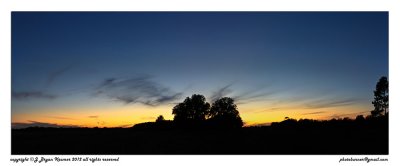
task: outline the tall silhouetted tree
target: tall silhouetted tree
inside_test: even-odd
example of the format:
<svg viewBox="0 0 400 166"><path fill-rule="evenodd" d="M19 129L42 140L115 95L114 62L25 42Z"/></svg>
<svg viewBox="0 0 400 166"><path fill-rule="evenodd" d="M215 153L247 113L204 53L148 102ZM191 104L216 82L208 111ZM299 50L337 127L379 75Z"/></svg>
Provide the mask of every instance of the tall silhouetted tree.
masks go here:
<svg viewBox="0 0 400 166"><path fill-rule="evenodd" d="M387 111L389 103L388 102L389 99L388 94L389 96L388 82L387 77L381 77L377 83L376 85L376 89L374 92L374 100L372 103L374 106L375 107L373 111L371 111L371 115L374 117L377 117L382 115L386 115L388 110Z"/></svg>
<svg viewBox="0 0 400 166"><path fill-rule="evenodd" d="M184 122L189 123L205 121L207 115L209 114L210 104L206 102L205 96L197 94L193 94L191 97L187 97L183 102L178 104L173 108L174 122L178 122L179 123Z"/></svg>
<svg viewBox="0 0 400 166"><path fill-rule="evenodd" d="M217 100L213 103L209 113L209 119L210 123L214 125L215 127L230 128L239 128L243 126L243 122L240 116L236 106L233 99L228 97L224 97Z"/></svg>

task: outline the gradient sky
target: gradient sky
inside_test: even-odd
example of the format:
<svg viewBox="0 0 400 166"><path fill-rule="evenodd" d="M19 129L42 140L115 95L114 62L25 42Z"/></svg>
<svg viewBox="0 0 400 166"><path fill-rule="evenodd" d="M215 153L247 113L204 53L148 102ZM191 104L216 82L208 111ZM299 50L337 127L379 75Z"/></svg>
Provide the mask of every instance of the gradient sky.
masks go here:
<svg viewBox="0 0 400 166"><path fill-rule="evenodd" d="M381 76L388 76L388 12L382 12L232 12L82 12L12 12L12 126L30 126L28 125L107 127L130 126L136 123L154 121L158 115L162 115L167 119L174 119L171 114L173 106L191 94L203 94L211 102L222 95L234 98L238 106L240 114L246 125L265 124L275 121L282 121L284 117L326 119L345 117L353 117L359 114L367 115L372 108L373 92L376 83Z"/></svg>

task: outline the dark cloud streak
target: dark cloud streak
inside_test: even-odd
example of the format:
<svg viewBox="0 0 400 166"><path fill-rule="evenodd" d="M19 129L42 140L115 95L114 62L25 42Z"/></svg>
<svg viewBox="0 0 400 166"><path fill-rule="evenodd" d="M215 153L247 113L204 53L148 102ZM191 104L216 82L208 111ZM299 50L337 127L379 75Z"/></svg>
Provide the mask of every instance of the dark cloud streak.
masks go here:
<svg viewBox="0 0 400 166"><path fill-rule="evenodd" d="M315 112L304 113L301 115L312 115L325 113L325 111L319 111Z"/></svg>
<svg viewBox="0 0 400 166"><path fill-rule="evenodd" d="M221 98L226 96L232 92L232 91L233 90L229 89L232 85L233 84L229 84L213 92L210 98L211 102L213 102Z"/></svg>
<svg viewBox="0 0 400 166"><path fill-rule="evenodd" d="M12 123L12 128L15 129L19 129L33 127L41 127L58 128L73 128L78 127L80 126L72 125L62 125L50 123L34 121L30 121L27 123Z"/></svg>
<svg viewBox="0 0 400 166"><path fill-rule="evenodd" d="M354 104L358 100L352 99L348 99L334 100L325 99L327 100L314 101L307 104L306 103L306 108L311 109L329 108L332 107L346 106Z"/></svg>
<svg viewBox="0 0 400 166"><path fill-rule="evenodd" d="M56 79L68 71L74 66L72 65L68 65L70 66L67 66L58 70L55 71L49 74L47 81L47 85L51 85Z"/></svg>
<svg viewBox="0 0 400 166"><path fill-rule="evenodd" d="M264 88L259 88L243 92L236 95L232 95L233 91L231 88L233 84L229 84L217 90L216 90L210 95L211 97L209 98L211 102L213 102L220 98L225 97L229 97L233 98L236 102L238 104L245 104L251 102L259 101L267 99L265 98L267 97L275 94L278 93L274 91L262 92L262 89Z"/></svg>
<svg viewBox="0 0 400 166"><path fill-rule="evenodd" d="M58 119L71 120L75 120L77 119L65 117L55 116L46 116L49 118Z"/></svg>
<svg viewBox="0 0 400 166"><path fill-rule="evenodd" d="M40 91L26 91L20 92L12 91L12 98L17 99L21 99L19 100L26 99L34 98L49 99L55 99L57 97L56 95L48 94L45 93Z"/></svg>
<svg viewBox="0 0 400 166"><path fill-rule="evenodd" d="M121 102L125 104L129 104L140 103L149 106L156 106L169 103L174 101L178 99L182 96L182 93L178 93L174 92L168 88L156 82L152 81L150 76L140 76L142 77L137 77L125 79L109 78L104 80L96 89L96 95L102 95L106 96L110 98L114 101Z"/></svg>

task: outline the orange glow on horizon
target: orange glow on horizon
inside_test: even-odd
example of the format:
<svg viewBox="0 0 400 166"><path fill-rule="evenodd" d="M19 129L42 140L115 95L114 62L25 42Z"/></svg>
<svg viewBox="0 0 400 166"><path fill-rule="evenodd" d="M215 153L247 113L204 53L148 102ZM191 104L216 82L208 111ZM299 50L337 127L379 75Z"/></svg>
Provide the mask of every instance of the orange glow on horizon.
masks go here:
<svg viewBox="0 0 400 166"><path fill-rule="evenodd" d="M110 108L91 108L79 109L75 108L65 109L48 108L34 113L16 113L12 115L12 123L28 123L35 122L48 123L60 125L71 125L83 127L130 127L137 123L150 122L154 121L159 115L163 115L166 120L173 120L173 115L171 114L172 106L146 107L148 106L133 105L135 106L129 106ZM367 108L359 106L333 107L329 108L312 109L302 108L300 107L296 108L288 104L284 107L265 109L265 106L253 104L238 106L242 119L245 123L245 126L264 124L268 124L272 122L279 122L288 117L296 119L315 119L322 120L331 119L336 116L341 117L348 117L353 118L362 112L366 112Z"/></svg>

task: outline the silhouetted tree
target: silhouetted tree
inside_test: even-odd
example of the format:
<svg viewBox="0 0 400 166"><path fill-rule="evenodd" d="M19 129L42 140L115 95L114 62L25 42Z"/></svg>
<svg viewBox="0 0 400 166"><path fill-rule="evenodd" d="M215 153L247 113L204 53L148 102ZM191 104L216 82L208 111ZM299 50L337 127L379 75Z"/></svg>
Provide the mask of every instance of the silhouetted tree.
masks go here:
<svg viewBox="0 0 400 166"><path fill-rule="evenodd" d="M210 104L206 102L205 96L197 94L193 94L191 97L187 97L183 102L178 104L173 108L174 122L182 123L194 123L198 122L205 121L207 115L209 114Z"/></svg>
<svg viewBox="0 0 400 166"><path fill-rule="evenodd" d="M376 89L374 92L374 100L372 103L374 106L375 107L373 111L371 111L371 116L376 117L380 116L385 115L387 114L388 104L389 106L388 99L389 99L388 95L389 91L388 86L388 82L387 77L381 77L377 84L376 85Z"/></svg>
<svg viewBox="0 0 400 166"><path fill-rule="evenodd" d="M161 122L165 121L164 117L161 115L157 117L156 122Z"/></svg>
<svg viewBox="0 0 400 166"><path fill-rule="evenodd" d="M239 128L243 126L243 122L240 116L236 106L233 99L228 97L224 97L215 101L212 106L209 113L209 120L211 124L216 125L213 127L233 128Z"/></svg>

